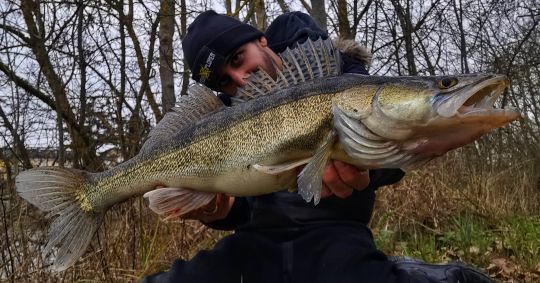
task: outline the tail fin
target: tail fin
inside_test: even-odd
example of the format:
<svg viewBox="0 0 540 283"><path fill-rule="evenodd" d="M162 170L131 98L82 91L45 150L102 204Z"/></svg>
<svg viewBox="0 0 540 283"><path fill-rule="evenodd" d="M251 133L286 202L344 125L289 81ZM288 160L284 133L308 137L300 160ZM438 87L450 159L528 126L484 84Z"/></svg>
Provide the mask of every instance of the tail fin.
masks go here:
<svg viewBox="0 0 540 283"><path fill-rule="evenodd" d="M54 259L52 269L62 271L70 267L84 254L94 234L100 226L103 219L104 212L94 211L84 192L84 188L87 182L84 171L53 167L43 167L21 172L16 179L17 192L23 198L43 211L48 212L47 217L54 218L48 233L48 242L43 251L43 256L47 257L50 253Z"/></svg>

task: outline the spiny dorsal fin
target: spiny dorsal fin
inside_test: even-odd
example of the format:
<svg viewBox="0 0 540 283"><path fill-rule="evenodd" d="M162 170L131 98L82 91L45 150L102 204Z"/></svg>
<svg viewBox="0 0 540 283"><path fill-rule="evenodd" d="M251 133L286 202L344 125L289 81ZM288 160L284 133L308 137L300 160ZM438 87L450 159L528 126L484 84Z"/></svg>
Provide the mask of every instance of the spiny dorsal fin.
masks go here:
<svg viewBox="0 0 540 283"><path fill-rule="evenodd" d="M188 95L180 97L176 104L162 119L149 134L149 138L143 145L142 150L160 140L164 140L176 133L181 129L198 121L209 114L219 110L225 107L222 101L208 88L201 85L193 85L188 91Z"/></svg>
<svg viewBox="0 0 540 283"><path fill-rule="evenodd" d="M251 75L246 86L238 90L237 94L233 100L234 102L241 101L246 101L261 95L266 95L275 90L284 88L301 83L311 81L320 78L341 75L341 62L338 51L334 48L330 39L324 40L320 38L315 41L308 39L303 43L297 43L294 48L288 48L283 52L279 54L282 60L283 67L275 80L264 71L260 69Z"/></svg>
<svg viewBox="0 0 540 283"><path fill-rule="evenodd" d="M251 99L257 96L264 95L274 90L276 85L276 81L269 75L263 70L260 69L255 72L251 74L249 79L246 85L238 90L237 95L235 96L233 101L239 99L242 101L246 101Z"/></svg>

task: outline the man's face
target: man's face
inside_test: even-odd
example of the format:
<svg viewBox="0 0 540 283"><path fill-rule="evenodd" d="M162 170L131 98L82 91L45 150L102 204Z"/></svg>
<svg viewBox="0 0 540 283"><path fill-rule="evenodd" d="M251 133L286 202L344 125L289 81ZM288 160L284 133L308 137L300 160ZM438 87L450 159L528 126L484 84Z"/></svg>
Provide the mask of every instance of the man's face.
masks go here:
<svg viewBox="0 0 540 283"><path fill-rule="evenodd" d="M271 76L275 78L277 75L277 71L276 66L281 66L281 59L268 47L266 38L262 37L257 40L249 42L243 45L227 57L225 64L222 70L222 83L221 90L228 95L233 96L236 94L237 88L244 86L246 84L250 74L256 71L260 68L266 72Z"/></svg>

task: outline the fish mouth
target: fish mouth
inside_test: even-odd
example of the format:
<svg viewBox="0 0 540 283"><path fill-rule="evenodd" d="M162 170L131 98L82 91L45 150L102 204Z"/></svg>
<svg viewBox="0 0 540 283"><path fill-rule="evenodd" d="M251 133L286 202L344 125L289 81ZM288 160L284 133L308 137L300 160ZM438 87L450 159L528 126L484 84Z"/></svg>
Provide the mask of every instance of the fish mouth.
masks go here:
<svg viewBox="0 0 540 283"><path fill-rule="evenodd" d="M448 118L453 117L459 118L476 117L482 116L489 117L500 116L509 119L516 119L520 114L514 109L509 108L505 109L501 108L494 108L494 104L509 84L508 78L503 75L492 75L474 84L467 85L450 93L438 94L435 98L435 107L436 111L440 116Z"/></svg>

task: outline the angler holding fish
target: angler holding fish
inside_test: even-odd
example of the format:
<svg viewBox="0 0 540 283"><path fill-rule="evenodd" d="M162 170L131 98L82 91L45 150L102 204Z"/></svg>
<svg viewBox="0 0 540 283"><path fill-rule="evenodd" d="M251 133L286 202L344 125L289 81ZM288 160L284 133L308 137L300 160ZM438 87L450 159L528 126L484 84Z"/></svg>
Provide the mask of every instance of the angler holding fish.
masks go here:
<svg viewBox="0 0 540 283"><path fill-rule="evenodd" d="M203 219L209 226L236 229L236 233L220 241L212 252L200 253L190 262L178 261L169 272L146 278L148 282L345 282L351 281L382 282L405 281L442 282L490 282L488 278L472 269L455 264L439 266L410 262L391 261L376 249L367 224L371 215L376 187L399 181L402 175L399 170L382 168L412 167L474 140L491 129L502 126L520 116L514 110L492 109L494 101L508 83L504 77L495 75L478 75L443 77L376 77L340 73L345 72L358 72L362 62L346 55L342 59L310 17L300 13L289 13L277 18L264 36L248 25L210 11L200 15L190 27L183 43L186 60L196 80L210 87L235 95L229 108L206 88L194 87L174 111L166 115L155 128L137 156L101 174L58 168L39 168L21 173L17 179L17 190L22 197L54 217L44 254L54 251L55 266L61 270L68 268L83 254L106 212L111 206L128 198L146 193L152 209L169 217L180 215L195 217L205 214L204 209L216 207L219 216ZM369 186L364 171L351 168L347 163L370 170ZM281 190L297 188L300 194ZM340 196L343 189L351 192ZM359 186L351 189L351 181Z"/></svg>

